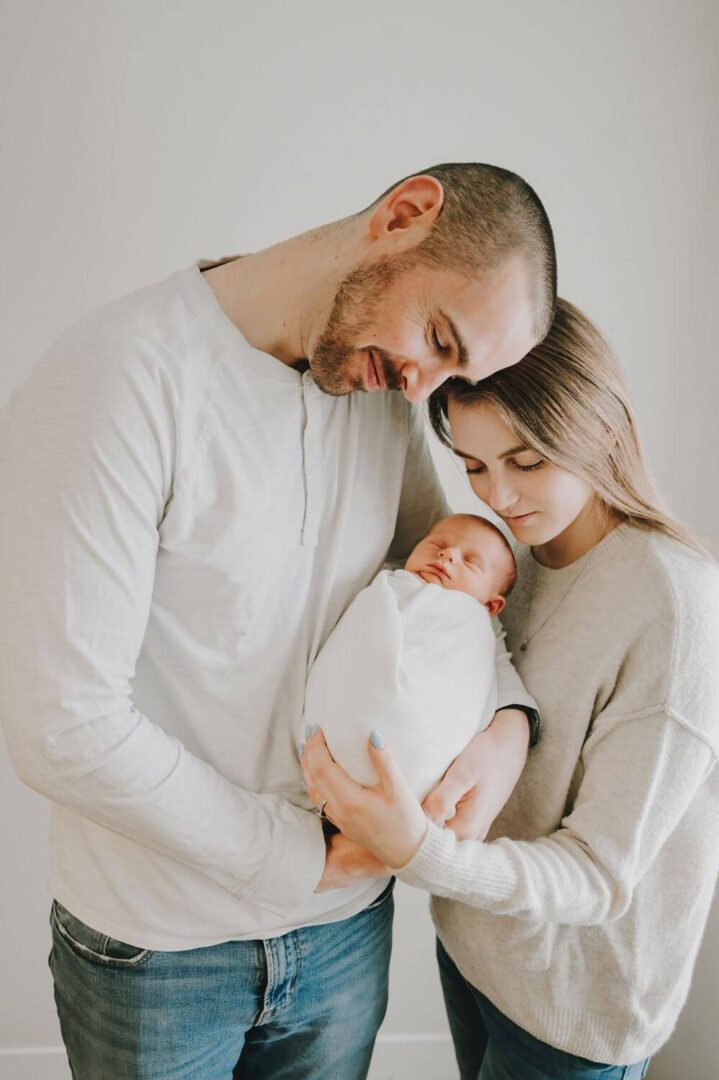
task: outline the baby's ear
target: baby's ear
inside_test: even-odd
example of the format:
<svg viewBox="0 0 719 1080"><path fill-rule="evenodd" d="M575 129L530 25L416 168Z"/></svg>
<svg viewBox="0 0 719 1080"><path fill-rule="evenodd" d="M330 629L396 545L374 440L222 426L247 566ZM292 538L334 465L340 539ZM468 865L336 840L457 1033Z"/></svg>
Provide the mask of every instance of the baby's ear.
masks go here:
<svg viewBox="0 0 719 1080"><path fill-rule="evenodd" d="M499 615L506 605L506 599L502 596L495 596L486 602L485 606L492 618Z"/></svg>

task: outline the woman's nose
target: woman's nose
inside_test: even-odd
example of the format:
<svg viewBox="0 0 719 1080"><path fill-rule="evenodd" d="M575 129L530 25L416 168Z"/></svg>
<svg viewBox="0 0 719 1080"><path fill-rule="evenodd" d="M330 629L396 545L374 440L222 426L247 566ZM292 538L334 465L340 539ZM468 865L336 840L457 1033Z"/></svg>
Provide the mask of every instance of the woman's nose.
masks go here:
<svg viewBox="0 0 719 1080"><path fill-rule="evenodd" d="M517 500L517 495L512 486L503 475L494 478L490 478L488 498L487 501L492 510L501 516L505 514Z"/></svg>

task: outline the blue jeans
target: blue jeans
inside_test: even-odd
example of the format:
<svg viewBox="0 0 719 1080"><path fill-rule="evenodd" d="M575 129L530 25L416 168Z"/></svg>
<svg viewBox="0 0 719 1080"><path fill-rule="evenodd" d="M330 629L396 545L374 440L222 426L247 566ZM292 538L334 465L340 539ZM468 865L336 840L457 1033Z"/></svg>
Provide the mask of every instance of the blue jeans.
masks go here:
<svg viewBox="0 0 719 1080"><path fill-rule="evenodd" d="M376 1034L386 1009L393 906L391 885L364 911L344 921L302 928L269 940L234 941L188 951L154 952L123 943L94 931L55 901L51 914L53 940L50 961L62 1034L75 1080L270 1080L356 1080L367 1076Z"/></svg>
<svg viewBox="0 0 719 1080"><path fill-rule="evenodd" d="M638 1080L646 1074L650 1059L624 1066L615 1066L596 1062L561 1051L535 1038L511 1021L463 977L442 946L437 940L437 955L443 992L461 1080Z"/></svg>

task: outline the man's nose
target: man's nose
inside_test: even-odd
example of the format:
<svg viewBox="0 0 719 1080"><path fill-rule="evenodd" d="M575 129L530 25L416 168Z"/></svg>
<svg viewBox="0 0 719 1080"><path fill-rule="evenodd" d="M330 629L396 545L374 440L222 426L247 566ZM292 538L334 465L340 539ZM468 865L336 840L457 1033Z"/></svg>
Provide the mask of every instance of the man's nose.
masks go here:
<svg viewBox="0 0 719 1080"><path fill-rule="evenodd" d="M403 393L408 401L413 404L420 404L427 400L431 393L447 379L448 373L441 362L420 363L413 361L408 361L400 367Z"/></svg>

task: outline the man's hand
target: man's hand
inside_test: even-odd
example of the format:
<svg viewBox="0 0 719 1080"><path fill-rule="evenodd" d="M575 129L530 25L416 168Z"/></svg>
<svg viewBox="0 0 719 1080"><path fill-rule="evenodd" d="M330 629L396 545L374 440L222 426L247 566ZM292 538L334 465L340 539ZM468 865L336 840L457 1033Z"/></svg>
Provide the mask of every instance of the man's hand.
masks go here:
<svg viewBox="0 0 719 1080"><path fill-rule="evenodd" d="M435 823L452 829L460 840L483 840L512 793L526 760L529 738L528 718L519 710L505 709L497 712L490 726L485 731L477 733L447 770L441 782L424 800L423 810Z"/></svg>
<svg viewBox="0 0 719 1080"><path fill-rule="evenodd" d="M358 884L360 880L392 876L392 871L370 852L359 844L340 833L336 833L326 838L326 861L323 875L315 889L317 893Z"/></svg>

